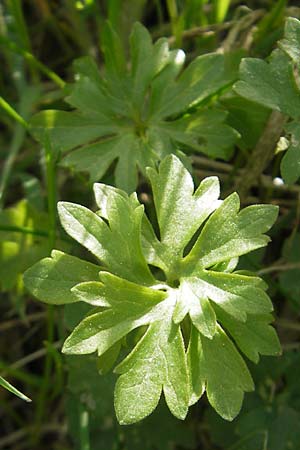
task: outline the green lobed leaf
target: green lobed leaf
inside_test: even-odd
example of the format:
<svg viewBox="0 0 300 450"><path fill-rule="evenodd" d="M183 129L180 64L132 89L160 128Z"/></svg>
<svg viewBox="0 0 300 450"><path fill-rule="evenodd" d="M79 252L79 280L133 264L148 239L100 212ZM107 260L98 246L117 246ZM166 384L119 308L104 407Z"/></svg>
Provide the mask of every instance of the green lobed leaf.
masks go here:
<svg viewBox="0 0 300 450"><path fill-rule="evenodd" d="M148 174L151 182L158 222L160 230L160 241L165 247L170 266L175 265L182 258L184 249L197 230L209 215L218 206L219 188L219 180L215 177L205 178L194 194L194 187L192 178L179 160L175 156L171 156L164 159L160 166L158 174L154 169L148 169Z"/></svg>
<svg viewBox="0 0 300 450"><path fill-rule="evenodd" d="M264 129L271 111L263 105L255 103L237 95L232 92L222 97L221 102L225 107L228 112L228 114L226 122L237 131L240 133L240 139L236 142L240 149L245 150L252 150L257 143Z"/></svg>
<svg viewBox="0 0 300 450"><path fill-rule="evenodd" d="M165 318L150 325L146 333L133 350L115 369L117 373L121 374L116 384L115 395L115 406L118 419L121 424L128 424L136 422L150 414L156 408L163 389L167 404L173 415L181 419L185 418L188 408L188 377L183 339L179 327L173 324L169 313Z"/></svg>
<svg viewBox="0 0 300 450"><path fill-rule="evenodd" d="M223 122L227 119L227 112L211 108L209 109L205 108L198 112L191 114L187 114L176 120L160 123L154 128L159 136L165 135L165 138L169 140L171 146L173 141L176 140L181 148L189 148L194 151L204 153L213 158L218 158L227 159L232 155L233 146L240 134L232 128Z"/></svg>
<svg viewBox="0 0 300 450"><path fill-rule="evenodd" d="M281 348L275 329L268 325L273 321L273 317L268 314L248 314L246 322L242 324L242 323L219 308L217 310L217 315L218 319L222 324L230 333L237 344L244 354L251 360L257 364L259 360L259 355L270 355L277 356L281 354Z"/></svg>
<svg viewBox="0 0 300 450"><path fill-rule="evenodd" d="M227 336L220 326L219 326L213 338L209 339L200 334L196 331L193 331L189 350L190 354L190 363L192 367L196 366L203 384L206 388L207 396L209 401L216 411L226 420L233 420L235 416L239 413L243 401L244 391L252 391L254 387L252 379L247 367L244 361L229 338ZM192 391L192 399L197 398L197 389ZM202 393L198 387L198 395ZM196 346L196 351L191 347ZM196 378L192 376L192 380Z"/></svg>
<svg viewBox="0 0 300 450"><path fill-rule="evenodd" d="M263 234L268 231L277 217L277 207L270 205L254 205L241 210L237 194L233 194L223 201L219 200L219 181L214 177L204 179L196 190L189 172L177 157L169 155L161 163L158 170L148 168L159 230L156 234L136 195L100 183L93 185L98 209L95 213L79 205L63 202L59 204L61 222L68 233L96 256L104 267L89 264L83 269L85 263L73 257L56 252L26 272L24 280L29 290L43 301L62 303L80 301L86 304L86 316L79 322L65 342L63 348L64 353L81 355L97 352L100 372L106 372L114 365L125 338L129 354L115 369L120 374L115 391L115 406L119 423L126 424L141 420L154 410L163 392L169 409L176 417L184 419L189 405L195 403L205 390L210 403L223 418L231 420L239 413L244 393L253 389L252 379L238 348L250 359L257 361L259 354L278 355L280 348L276 333L270 325L272 304L266 292L267 285L258 277L235 270L239 256L267 244L269 238ZM157 280L155 267L162 269Z"/></svg>
<svg viewBox="0 0 300 450"><path fill-rule="evenodd" d="M58 209L62 225L70 235L94 254L104 264L109 267L117 274L133 281L137 281L146 284L153 282L153 278L144 258L142 254L140 239L140 230L143 211L143 207L131 205L125 198L118 196L111 198L108 203L108 209L109 225L100 217L86 208L72 203L62 202L58 203Z"/></svg>
<svg viewBox="0 0 300 450"><path fill-rule="evenodd" d="M277 217L278 213L278 207L271 205L251 205L239 212L240 206L239 198L237 193L234 193L225 199L221 206L214 212L206 223L200 235L191 251L183 261L183 265L186 266L188 271L196 271L203 268L207 268L213 265L244 254L264 246L269 242L269 238L263 234L270 229Z"/></svg>
<svg viewBox="0 0 300 450"><path fill-rule="evenodd" d="M104 54L106 70L108 71L111 76L115 75L123 75L125 71L126 67L126 62L123 45L121 40L118 34L114 30L110 23L106 22L101 35L101 41L103 54Z"/></svg>
<svg viewBox="0 0 300 450"><path fill-rule="evenodd" d="M173 319L175 323L181 323L188 312L193 324L197 329L201 333L208 338L212 338L216 331L216 327L217 325L215 312L208 299L205 292L202 291L193 285L193 278L189 279L182 279L177 297L177 300L174 312Z"/></svg>
<svg viewBox="0 0 300 450"><path fill-rule="evenodd" d="M63 152L83 144L89 141L95 140L100 134L110 134L114 133L116 129L116 125L106 119L101 114L96 116L94 111L89 115L76 112L71 112L52 110L46 110L35 115L31 120L31 130L33 134L37 139L42 140L44 137L45 129L49 130L53 147L58 149Z"/></svg>
<svg viewBox="0 0 300 450"><path fill-rule="evenodd" d="M250 58L245 58L240 65L240 76L241 80L236 83L234 87L235 91L240 95L250 100L281 112L295 118L299 115L300 93L294 78L293 64L289 57L282 51L278 49L272 53L269 63L260 59Z"/></svg>
<svg viewBox="0 0 300 450"><path fill-rule="evenodd" d="M300 111L300 95L298 75L300 56L300 23L298 19L292 18L288 18L285 25L284 38L278 42L279 49L273 51L268 62L259 59L249 58L245 58L240 65L240 76L241 80L236 83L234 88L237 93L249 100L260 104L271 109L279 111L292 120L285 126L286 133L291 136L291 142L281 162L281 172L284 179L287 183L292 183L296 182L300 175L299 123Z"/></svg>
<svg viewBox="0 0 300 450"><path fill-rule="evenodd" d="M119 146L125 146L123 148L132 147L134 141L134 137L128 133L121 136L115 136L83 147L68 154L63 160L61 164L64 166L71 166L76 170L89 171L91 181L96 181L102 178L114 160L118 155L118 150ZM117 165L120 166L120 160ZM124 156L121 162L124 160Z"/></svg>
<svg viewBox="0 0 300 450"><path fill-rule="evenodd" d="M241 56L234 54L225 56L219 53L211 53L213 54L202 55L196 58L179 77L177 82L170 83L167 85L160 98L160 103L156 105L156 111L153 116L158 120L169 115L175 115L196 104L208 98L226 86L231 84L236 78L236 69Z"/></svg>
<svg viewBox="0 0 300 450"><path fill-rule="evenodd" d="M98 285L98 295L94 302L99 305L109 305L110 307L104 311L98 312L88 316L78 325L64 343L63 352L73 354L86 354L95 352L97 350L99 356L109 349L112 345L131 331L136 328L150 323L160 318L172 304L172 298L163 303L166 296L165 292L141 286L111 274L103 272L100 277L102 283ZM91 284L84 283L77 286L73 289L74 294L77 294L79 300L85 299L86 303L91 303Z"/></svg>
<svg viewBox="0 0 300 450"><path fill-rule="evenodd" d="M240 54L225 55L214 53L198 57L182 72L185 56L183 50L170 50L167 39L160 39L153 44L149 31L139 23L135 23L129 39L130 47L131 65L127 64L122 42L109 23L104 27L102 41L105 63L104 69L100 71L92 57L81 58L74 64L75 82L67 88L69 94L66 99L73 111L43 111L34 116L30 123L32 133L38 140L43 140L45 128L48 132L54 149L62 153L62 165L88 173L93 182L102 178L109 167L113 167L116 186L130 193L134 191L138 183L138 171L144 175L148 166L153 167L168 154L182 150L202 152L214 157L229 158L238 135L232 128L225 124L226 113L205 107L205 111L198 110L204 103L213 104L219 94L236 80Z"/></svg>
<svg viewBox="0 0 300 450"><path fill-rule="evenodd" d="M254 310L262 314L269 313L273 308L270 299L261 287L257 285L258 278L253 277L249 277L233 273L233 274L222 273L211 271L204 271L196 277L191 277L181 278L181 288L187 291L185 296L190 297L188 302L184 299L185 308L189 309L187 304L191 303L192 310L194 301L191 298L192 293L202 299L200 303L203 303L203 298L208 299L219 305L221 308L238 320L243 322L247 319L247 314ZM209 321L205 320L207 326ZM206 310L208 313L208 306Z"/></svg>
<svg viewBox="0 0 300 450"><path fill-rule="evenodd" d="M285 130L290 136L290 144L285 154L282 159L281 164L281 172L284 179L287 183L295 183L298 179L300 175L300 122L292 121L285 126Z"/></svg>
<svg viewBox="0 0 300 450"><path fill-rule="evenodd" d="M51 304L65 304L77 302L79 298L70 290L80 282L99 279L99 271L100 267L88 262L53 249L50 257L45 258L35 264L24 273L23 279L26 286L33 295L43 302Z"/></svg>
<svg viewBox="0 0 300 450"><path fill-rule="evenodd" d="M299 66L300 62L300 44L299 46L300 38L300 23L298 19L291 17L287 18L285 25L284 38L277 43L281 49L286 52L293 61Z"/></svg>

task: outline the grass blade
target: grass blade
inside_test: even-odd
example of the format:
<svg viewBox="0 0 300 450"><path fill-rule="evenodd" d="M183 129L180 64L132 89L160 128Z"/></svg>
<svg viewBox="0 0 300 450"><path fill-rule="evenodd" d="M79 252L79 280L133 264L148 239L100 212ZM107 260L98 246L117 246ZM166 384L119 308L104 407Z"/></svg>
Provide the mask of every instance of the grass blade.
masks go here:
<svg viewBox="0 0 300 450"><path fill-rule="evenodd" d="M23 400L27 402L31 402L32 400L25 395L13 386L7 381L2 377L0 375L0 385L9 391Z"/></svg>

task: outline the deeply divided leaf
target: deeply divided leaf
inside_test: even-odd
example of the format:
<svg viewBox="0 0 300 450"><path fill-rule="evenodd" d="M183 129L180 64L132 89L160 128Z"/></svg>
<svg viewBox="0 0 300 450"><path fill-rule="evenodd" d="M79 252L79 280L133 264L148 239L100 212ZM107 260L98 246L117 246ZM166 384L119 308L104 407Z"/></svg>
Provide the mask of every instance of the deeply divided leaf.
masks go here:
<svg viewBox="0 0 300 450"><path fill-rule="evenodd" d="M284 37L278 44L279 48L273 51L268 61L252 58L246 58L241 62L240 69L240 81L237 82L234 87L237 93L243 97L251 101L280 112L285 115L289 122L285 127L285 131L290 141L290 145L281 162L281 172L284 179L287 183L292 183L296 182L300 175L299 119L300 115L300 98L299 79L300 57L300 20L293 18L288 18L286 22Z"/></svg>
<svg viewBox="0 0 300 450"><path fill-rule="evenodd" d="M223 418L231 420L237 415L241 407L244 393L253 390L252 378L240 351L257 363L260 354L273 355L280 353L280 346L275 332L271 325L272 304L266 292L266 285L259 277L234 271L240 255L268 244L269 238L265 235L276 219L277 207L269 205L254 205L241 210L238 195L233 194L223 201L219 200L219 180L215 177L205 178L195 190L191 176L178 158L170 155L163 160L157 170L148 169L153 194L157 223L154 228L136 194L129 195L120 189L96 183L94 189L98 211L93 212L82 206L65 202L59 203L59 213L62 224L67 233L92 253L98 265L55 251L26 272L24 279L27 288L43 302L60 304L80 301L89 305L89 312L65 341L63 351L69 354L86 354L97 352L99 359L99 369L103 374L118 362L115 372L120 374L115 389L115 409L120 424L131 424L144 418L154 410L163 394L171 413L181 419L185 418L189 405L193 404L206 392L208 401ZM145 75L136 73L136 81L142 90ZM135 48L138 62L140 49ZM144 33L138 27L136 33Z"/></svg>
<svg viewBox="0 0 300 450"><path fill-rule="evenodd" d="M129 39L131 61L128 65L121 40L109 23L104 27L102 35L102 48L106 65L101 72L92 57L84 57L74 63L75 81L68 88L69 95L66 100L72 108L72 111L44 110L31 119L31 132L41 141L47 128L54 149L62 154L62 164L78 171L87 172L92 181L99 181L110 167L114 167L115 185L127 192L134 192L138 182L138 171L145 175L146 166L153 167L168 154L190 149L216 157L227 159L230 155L238 135L231 127L225 124L226 115L224 111L215 109L213 105L219 93L230 86L237 78L237 69L240 58L240 54L224 55L217 53L203 55L197 58L184 70L185 55L182 50L170 50L167 39L162 38L153 44L149 31L139 23L135 23ZM212 106L203 106L209 102Z"/></svg>

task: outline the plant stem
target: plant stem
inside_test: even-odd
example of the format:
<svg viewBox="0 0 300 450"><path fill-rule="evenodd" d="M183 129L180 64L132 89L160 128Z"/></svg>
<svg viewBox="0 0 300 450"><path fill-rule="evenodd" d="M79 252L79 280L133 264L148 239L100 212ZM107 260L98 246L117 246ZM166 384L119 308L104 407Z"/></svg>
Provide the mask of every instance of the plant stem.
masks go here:
<svg viewBox="0 0 300 450"><path fill-rule="evenodd" d="M45 318L45 313L43 312L36 312L38 313L27 314L25 322L23 319L18 318L5 321L3 321L0 325L0 332L3 332L13 328L17 326L26 326L28 327L30 322L31 323L37 321L39 321Z"/></svg>
<svg viewBox="0 0 300 450"><path fill-rule="evenodd" d="M8 435L0 438L0 449L6 448L16 448L16 444L17 442L25 439L29 433L34 433L34 427L28 427L30 428L25 428L15 431ZM49 423L46 425L42 426L40 431L42 435L49 433L53 434L54 433L67 434L67 428L64 423L54 424ZM18 447L19 449L19 444Z"/></svg>
<svg viewBox="0 0 300 450"><path fill-rule="evenodd" d="M36 413L35 418L35 426L36 432L33 437L34 441L33 444L37 444L39 442L41 434L41 427L45 415L45 411L46 403L51 384L52 357L51 353L47 349L44 368L43 379L37 401ZM47 313L47 342L52 344L54 340L54 327L53 306L48 304Z"/></svg>
<svg viewBox="0 0 300 450"><path fill-rule="evenodd" d="M90 450L90 446L89 429L89 413L85 407L80 401L79 403L79 416L80 436L80 450Z"/></svg>
<svg viewBox="0 0 300 450"><path fill-rule="evenodd" d="M33 229L26 227L17 226L5 225L0 225L0 231L9 232L16 232L25 234L29 234L38 236L47 237L49 236L49 233L46 231Z"/></svg>
<svg viewBox="0 0 300 450"><path fill-rule="evenodd" d="M4 195L15 160L18 154L25 137L25 128L18 123L16 127L12 142L11 143L8 156L5 161L0 180L0 211L3 207L4 203Z"/></svg>
<svg viewBox="0 0 300 450"><path fill-rule="evenodd" d="M300 262L297 262L293 263L288 263L276 265L276 264L270 266L262 269L258 271L258 275L261 275L274 272L286 271L291 270L300 269Z"/></svg>
<svg viewBox="0 0 300 450"><path fill-rule="evenodd" d="M47 196L48 204L49 230L49 252L53 249L55 245L56 235L56 185L55 168L55 164L53 152L50 141L48 133L46 131L44 141L46 168Z"/></svg>
<svg viewBox="0 0 300 450"><path fill-rule="evenodd" d="M1 44L8 48L15 53L19 54L24 57L24 58L31 66L36 68L54 82L58 86L62 89L65 85L64 80L58 75L37 59L33 54L26 50L20 47L9 39L2 35L0 35L0 44Z"/></svg>
<svg viewBox="0 0 300 450"><path fill-rule="evenodd" d="M27 402L31 402L32 400L25 395L12 385L6 380L2 377L0 375L0 385L23 400Z"/></svg>
<svg viewBox="0 0 300 450"><path fill-rule="evenodd" d="M21 1L19 0L9 0L9 4L10 10L14 17L15 22L17 29L18 34L22 43L23 43L25 49L29 51L31 51L31 46L29 36L27 31L27 27L25 21L22 9Z"/></svg>
<svg viewBox="0 0 300 450"><path fill-rule="evenodd" d="M177 46L181 47L182 34L182 30L179 22L180 18L178 11L177 4L175 0L167 0L166 5L167 3L167 8L169 16L171 21L172 33L175 37L175 41Z"/></svg>
<svg viewBox="0 0 300 450"><path fill-rule="evenodd" d="M220 23L223 22L227 14L228 10L230 6L231 1L229 0L213 0L214 12L216 22Z"/></svg>
<svg viewBox="0 0 300 450"><path fill-rule="evenodd" d="M29 127L29 125L23 117L13 108L12 107L1 95L0 97L0 106L7 114L21 125L26 129L30 128Z"/></svg>
<svg viewBox="0 0 300 450"><path fill-rule="evenodd" d="M41 380L39 376L28 373L27 372L7 365L7 364L0 360L0 368L4 376L10 376L22 382L27 385L27 384L39 388L41 385Z"/></svg>
<svg viewBox="0 0 300 450"><path fill-rule="evenodd" d="M197 27L196 27L186 30L183 31L181 36L182 40L186 39L194 39L195 37L212 35L230 28L235 22L236 21L229 21L219 24L213 24ZM168 38L169 45L170 44L172 44L176 42L176 36L174 35Z"/></svg>
<svg viewBox="0 0 300 450"><path fill-rule="evenodd" d="M47 193L49 225L49 253L55 245L56 235L56 191L55 164L53 152L48 133L45 131L44 142L46 173ZM43 378L43 382L41 388L38 399L36 413L36 418L35 422L37 431L34 444L35 443L39 442L40 434L39 430L45 414L45 409L47 397L51 384L50 380L52 367L52 355L47 346L46 348L46 355ZM54 339L54 327L53 306L48 306L47 313L47 342L52 346Z"/></svg>
<svg viewBox="0 0 300 450"><path fill-rule="evenodd" d="M14 132L7 157L5 161L0 179L0 209L3 207L5 191L9 181L15 161L24 141L26 135L26 131L29 127L29 125L26 121L26 119L29 115L33 104L36 100L39 94L39 90L33 87L26 86L25 82L22 82L19 89L18 89L20 97L18 105L18 112L9 105L5 100L0 97L0 104L10 116L15 120L17 120L17 125Z"/></svg>
<svg viewBox="0 0 300 450"><path fill-rule="evenodd" d="M45 347L25 356L11 365L11 368L16 369L18 369L25 366L33 361L35 361L40 358L41 358L47 354L47 347ZM62 345L61 341L57 341L52 343L52 348L58 348ZM48 317L46 318L49 318L49 314Z"/></svg>
<svg viewBox="0 0 300 450"><path fill-rule="evenodd" d="M283 130L283 127L286 121L286 117L278 111L273 111L270 116L263 132L260 138L248 160L246 165L242 171L242 175L238 178L235 187L242 200L244 200L252 186L254 185L274 155L274 150Z"/></svg>
<svg viewBox="0 0 300 450"><path fill-rule="evenodd" d="M299 331L300 331L300 323L285 319L277 319L276 322L277 325L283 328Z"/></svg>

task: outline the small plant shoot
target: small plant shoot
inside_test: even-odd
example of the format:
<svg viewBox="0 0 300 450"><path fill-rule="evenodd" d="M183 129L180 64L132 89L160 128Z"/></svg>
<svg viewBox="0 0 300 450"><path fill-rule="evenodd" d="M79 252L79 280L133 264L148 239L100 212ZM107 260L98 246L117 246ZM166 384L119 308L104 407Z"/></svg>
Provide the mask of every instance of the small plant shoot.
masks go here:
<svg viewBox="0 0 300 450"><path fill-rule="evenodd" d="M158 227L153 227L135 193L129 195L122 190L104 184L94 183L94 194L99 209L95 212L75 203L59 202L58 210L61 223L66 232L94 255L99 265L88 262L56 250L26 271L24 281L29 291L41 301L56 305L86 302L92 309L67 338L63 346L63 353L77 355L97 353L99 358L115 366L114 370L119 376L115 388L115 411L120 424L131 424L139 421L152 413L163 394L171 413L179 419L185 419L189 408L206 392L209 403L224 419L231 420L239 413L245 392L253 391L254 385L244 357L257 363L260 355L278 355L280 351L279 341L272 325L272 304L266 292L267 286L261 278L236 269L239 257L267 245L270 239L266 234L276 220L278 208L272 205L253 205L240 210L239 197L235 192L221 202L218 177L205 178L195 191L192 178L180 160L174 154L163 158L158 170L148 167L147 172L152 189ZM128 349L125 338L135 333L134 348Z"/></svg>

